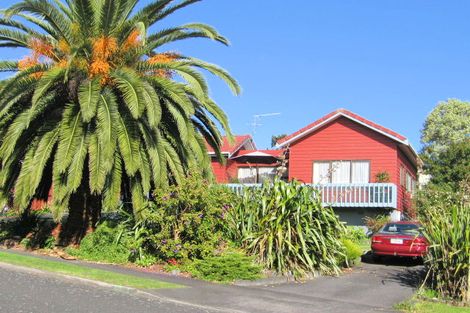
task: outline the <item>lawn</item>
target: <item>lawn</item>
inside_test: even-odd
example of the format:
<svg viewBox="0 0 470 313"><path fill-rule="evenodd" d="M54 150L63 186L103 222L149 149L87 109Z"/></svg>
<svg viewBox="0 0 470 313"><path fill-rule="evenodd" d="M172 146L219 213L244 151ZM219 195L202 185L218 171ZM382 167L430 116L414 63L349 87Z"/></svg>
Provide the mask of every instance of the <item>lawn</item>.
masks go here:
<svg viewBox="0 0 470 313"><path fill-rule="evenodd" d="M441 303L432 302L423 300L411 300L406 302L401 303L395 306L395 310L396 309L402 312L409 313L470 313L470 307L458 307L447 304Z"/></svg>
<svg viewBox="0 0 470 313"><path fill-rule="evenodd" d="M116 285L144 289L173 288L177 288L181 286L152 279L143 278L99 269L94 269L89 267L73 264L55 261L47 260L41 258L16 254L2 251L0 251L0 262L51 272L89 279Z"/></svg>

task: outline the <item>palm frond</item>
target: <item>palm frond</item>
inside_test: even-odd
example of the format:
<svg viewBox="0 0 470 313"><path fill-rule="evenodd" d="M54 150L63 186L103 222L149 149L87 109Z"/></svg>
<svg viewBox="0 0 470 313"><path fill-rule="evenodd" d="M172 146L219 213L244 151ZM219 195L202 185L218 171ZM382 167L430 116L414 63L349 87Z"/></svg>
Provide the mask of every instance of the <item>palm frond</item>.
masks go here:
<svg viewBox="0 0 470 313"><path fill-rule="evenodd" d="M100 194L104 187L107 173L103 165L102 147L96 133L92 133L90 136L88 151L89 157L89 184L91 192L95 194Z"/></svg>
<svg viewBox="0 0 470 313"><path fill-rule="evenodd" d="M138 170L140 165L138 156L139 152L139 143L140 143L138 131L136 123L132 119L131 117L126 114L121 114L118 118L117 132L118 134L118 144L120 153L124 162L124 165L127 175L132 177Z"/></svg>
<svg viewBox="0 0 470 313"><path fill-rule="evenodd" d="M79 150L82 137L83 137L84 126L82 120L82 115L76 106L72 105L68 105L63 112L63 116L61 121L60 138L57 151L57 158L62 161L58 168L59 173L64 173L72 161L73 158Z"/></svg>
<svg viewBox="0 0 470 313"><path fill-rule="evenodd" d="M123 99L132 115L133 119L137 119L141 116L145 109L145 105L144 100L142 95L143 83L142 81L135 72L125 69L121 69L116 71L111 74L116 81L117 87L122 94L123 95Z"/></svg>
<svg viewBox="0 0 470 313"><path fill-rule="evenodd" d="M96 126L98 139L100 143L102 151L103 164L104 170L107 172L111 170L116 149L117 141L117 128L119 124L119 115L116 97L108 89L102 94L100 96L100 100L97 112Z"/></svg>
<svg viewBox="0 0 470 313"><path fill-rule="evenodd" d="M103 199L102 203L104 211L112 211L117 209L120 203L121 195L122 173L122 161L118 153L116 153L114 158L114 162L113 167L111 171L106 179L106 181L103 193Z"/></svg>
<svg viewBox="0 0 470 313"><path fill-rule="evenodd" d="M66 186L68 193L72 194L72 193L76 192L80 185L82 181L83 174L85 163L86 157L88 152L89 140L89 136L84 132L80 138L80 141L76 152L68 168ZM61 162L60 159L56 162Z"/></svg>
<svg viewBox="0 0 470 313"><path fill-rule="evenodd" d="M37 15L41 17L63 38L70 42L71 38L70 21L67 16L60 11L57 7L48 0L24 0L20 2L9 7L5 12L5 16L9 17L21 12L28 12L32 14Z"/></svg>
<svg viewBox="0 0 470 313"><path fill-rule="evenodd" d="M39 80L33 95L32 100L32 106L36 106L39 101L46 93L52 86L55 83L59 80L64 79L65 69L59 67L55 67L44 73L44 74Z"/></svg>
<svg viewBox="0 0 470 313"><path fill-rule="evenodd" d="M89 79L83 82L80 87L78 93L78 99L80 106L82 117L84 122L89 122L95 115L98 102L100 100L100 96L101 88L99 79Z"/></svg>

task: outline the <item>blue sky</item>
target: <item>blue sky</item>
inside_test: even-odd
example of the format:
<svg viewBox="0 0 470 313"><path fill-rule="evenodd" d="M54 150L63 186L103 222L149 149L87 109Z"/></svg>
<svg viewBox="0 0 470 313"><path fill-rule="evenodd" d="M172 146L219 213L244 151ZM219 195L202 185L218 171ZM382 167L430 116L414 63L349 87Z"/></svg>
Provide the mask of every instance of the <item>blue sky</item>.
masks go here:
<svg viewBox="0 0 470 313"><path fill-rule="evenodd" d="M218 64L230 71L242 85L243 94L235 98L222 82L210 78L212 95L229 116L234 134L252 133L251 122L254 114L281 112L280 116L263 118L256 130L255 140L259 148L268 148L272 134L291 133L335 109L345 108L392 129L409 138L415 148L420 149L419 135L425 118L438 101L450 98L470 99L470 2L465 0L458 1L402 0L340 0L318 1L300 0L287 2L278 0L205 0L169 17L161 27L192 22L204 22L214 26L232 42L228 48L212 42L197 39L173 45L168 48ZM2 56L18 57L20 53L3 50ZM1 6L5 7L17 1L1 0Z"/></svg>

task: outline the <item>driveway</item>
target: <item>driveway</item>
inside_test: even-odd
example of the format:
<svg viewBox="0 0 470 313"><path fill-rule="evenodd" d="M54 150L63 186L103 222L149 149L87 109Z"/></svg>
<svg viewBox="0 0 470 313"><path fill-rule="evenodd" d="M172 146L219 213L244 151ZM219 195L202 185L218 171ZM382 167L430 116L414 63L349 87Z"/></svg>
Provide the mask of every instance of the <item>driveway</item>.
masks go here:
<svg viewBox="0 0 470 313"><path fill-rule="evenodd" d="M83 283L71 282L49 277L26 277L24 273L10 273L0 269L0 312L7 312L127 312L244 312L248 313L289 312L309 313L322 312L394 312L393 305L412 296L422 273L422 267L404 262L396 262L388 265L363 263L351 272L338 277L320 277L308 282L245 287L239 286L215 284L173 276L145 272L114 266L77 262L86 266L99 268L167 281L187 286L188 288L148 290L132 294L118 290L109 290L101 287L84 285ZM6 304L26 308L34 308L33 303L38 310L7 310ZM45 304L61 310L40 310ZM107 309L107 302L112 309Z"/></svg>
<svg viewBox="0 0 470 313"><path fill-rule="evenodd" d="M224 286L217 285L193 286L193 288L154 291L156 294L183 301L221 308L228 308L244 312L262 313L275 312L296 312L301 313L326 312L394 312L393 308L395 304L410 298L416 290L420 275L422 275L422 266L415 266L401 262L395 263L391 265L363 263L352 272L339 277L320 277L314 280L303 283L293 283L252 287Z"/></svg>

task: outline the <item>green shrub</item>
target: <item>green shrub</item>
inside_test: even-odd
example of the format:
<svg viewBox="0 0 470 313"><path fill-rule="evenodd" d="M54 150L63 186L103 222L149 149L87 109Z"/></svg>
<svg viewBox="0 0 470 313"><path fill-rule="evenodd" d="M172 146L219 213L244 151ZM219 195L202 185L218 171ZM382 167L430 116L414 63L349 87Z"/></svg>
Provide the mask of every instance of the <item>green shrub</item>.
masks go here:
<svg viewBox="0 0 470 313"><path fill-rule="evenodd" d="M56 243L56 238L53 236L49 236L45 241L43 247L45 249L51 249L55 247Z"/></svg>
<svg viewBox="0 0 470 313"><path fill-rule="evenodd" d="M236 280L254 280L261 277L261 266L254 264L253 257L248 257L240 253L232 252L233 253L228 253L218 256L209 257L202 260L197 260L193 262L185 268L188 271L195 277L201 279L212 281L229 282Z"/></svg>
<svg viewBox="0 0 470 313"><path fill-rule="evenodd" d="M294 181L289 183L276 179L273 184L265 183L260 189L245 189L242 200L229 214L230 231L231 237L268 268L283 274L292 273L296 278L317 270L326 273L339 273L338 259L343 255L343 248L340 239L344 234L345 228L331 208L322 207L320 194L310 187Z"/></svg>
<svg viewBox="0 0 470 313"><path fill-rule="evenodd" d="M67 248L66 250L69 254L85 260L105 262L119 264L127 263L130 255L130 243L128 238L122 237L118 242L116 239L122 231L122 226L116 225L115 223L107 221L99 225L94 232L87 234L82 240L78 248Z"/></svg>
<svg viewBox="0 0 470 313"><path fill-rule="evenodd" d="M11 237L11 233L7 230L3 230L1 231L0 232L0 242L2 242L7 239L10 239Z"/></svg>
<svg viewBox="0 0 470 313"><path fill-rule="evenodd" d="M364 221L369 230L373 232L374 233L378 232L384 225L391 221L390 216L388 215L378 215L374 217L368 217L368 216L364 218Z"/></svg>
<svg viewBox="0 0 470 313"><path fill-rule="evenodd" d="M20 241L20 246L21 244L24 248L28 249L30 249L34 246L33 245L31 238L26 237L24 238Z"/></svg>
<svg viewBox="0 0 470 313"><path fill-rule="evenodd" d="M375 181L378 183L386 183L390 182L390 174L386 171L382 171L377 173L376 173L375 177Z"/></svg>
<svg viewBox="0 0 470 313"><path fill-rule="evenodd" d="M354 226L347 226L346 229L346 233L344 237L342 238L348 239L353 242L358 243L359 243L365 240L368 240L368 238L363 228L362 227Z"/></svg>
<svg viewBox="0 0 470 313"><path fill-rule="evenodd" d="M470 303L470 202L469 198L470 190L468 186L459 192L450 194L447 192L435 193L429 194L429 198L427 202L428 206L420 208L419 211L425 213L420 216L423 227L423 234L430 244L428 253L426 257L426 264L428 268L428 282L433 289L437 291L442 298L455 300Z"/></svg>
<svg viewBox="0 0 470 313"><path fill-rule="evenodd" d="M198 174L192 174L181 181L179 185L168 186L157 190L154 195L154 200L150 202L146 208L139 212L140 218L136 219L131 215L127 216L126 224L135 245L136 259L142 259L145 255L154 257L159 260L165 261L170 259L183 260L201 259L216 254L224 249L227 240L225 234L227 228L226 215L235 199L234 194L221 186L211 184Z"/></svg>
<svg viewBox="0 0 470 313"><path fill-rule="evenodd" d="M349 267L353 265L358 258L362 255L363 251L359 245L353 241L349 239L343 238L341 241L344 247L344 257L342 260L344 264L345 265Z"/></svg>

